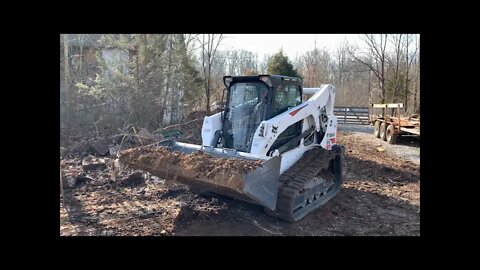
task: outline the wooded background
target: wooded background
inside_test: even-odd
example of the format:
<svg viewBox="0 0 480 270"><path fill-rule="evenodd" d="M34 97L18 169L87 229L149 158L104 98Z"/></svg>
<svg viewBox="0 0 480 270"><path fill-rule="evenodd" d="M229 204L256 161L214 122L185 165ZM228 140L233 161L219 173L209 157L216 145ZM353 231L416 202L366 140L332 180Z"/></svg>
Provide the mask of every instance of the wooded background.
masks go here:
<svg viewBox="0 0 480 270"><path fill-rule="evenodd" d="M420 113L420 91L419 34L371 34L361 35L362 44L354 45L345 41L332 53L324 48L316 48L290 60L281 50L262 57L245 50L218 50L224 35L215 34L61 34L60 39L60 115L61 136L82 132L100 135L111 135L130 125L151 130L200 117L218 110L224 87L222 77L226 75L243 75L276 74L302 77L305 87L317 87L324 83L334 84L337 90L336 106L367 106L372 103L404 103L406 114Z"/></svg>

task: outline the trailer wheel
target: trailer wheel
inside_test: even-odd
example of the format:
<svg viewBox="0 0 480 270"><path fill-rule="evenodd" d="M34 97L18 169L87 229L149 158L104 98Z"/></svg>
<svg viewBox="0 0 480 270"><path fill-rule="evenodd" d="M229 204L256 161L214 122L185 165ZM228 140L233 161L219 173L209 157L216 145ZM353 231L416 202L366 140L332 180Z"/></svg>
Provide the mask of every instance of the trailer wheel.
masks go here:
<svg viewBox="0 0 480 270"><path fill-rule="evenodd" d="M386 139L389 144L396 144L397 140L397 134L393 125L388 125L386 131Z"/></svg>
<svg viewBox="0 0 480 270"><path fill-rule="evenodd" d="M380 128L381 122L379 121L375 121L374 126L374 134L375 138L380 138Z"/></svg>
<svg viewBox="0 0 480 270"><path fill-rule="evenodd" d="M384 122L382 122L380 126L380 138L385 141L387 140L386 135L386 123Z"/></svg>

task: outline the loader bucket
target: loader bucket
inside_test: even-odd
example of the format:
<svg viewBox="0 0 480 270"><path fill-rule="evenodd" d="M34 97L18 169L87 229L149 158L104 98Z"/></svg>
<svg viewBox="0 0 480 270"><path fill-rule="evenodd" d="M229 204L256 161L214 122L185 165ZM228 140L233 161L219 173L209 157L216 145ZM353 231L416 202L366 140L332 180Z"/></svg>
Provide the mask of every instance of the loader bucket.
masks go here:
<svg viewBox="0 0 480 270"><path fill-rule="evenodd" d="M142 147L127 150L121 153L120 160L123 164L128 165L132 168L144 170L167 180L174 180L186 184L195 190L208 191L234 198L258 204L273 210L276 208L280 167L280 157L274 157L267 160L255 158L248 154L225 149L207 148L197 145L167 141L161 145Z"/></svg>

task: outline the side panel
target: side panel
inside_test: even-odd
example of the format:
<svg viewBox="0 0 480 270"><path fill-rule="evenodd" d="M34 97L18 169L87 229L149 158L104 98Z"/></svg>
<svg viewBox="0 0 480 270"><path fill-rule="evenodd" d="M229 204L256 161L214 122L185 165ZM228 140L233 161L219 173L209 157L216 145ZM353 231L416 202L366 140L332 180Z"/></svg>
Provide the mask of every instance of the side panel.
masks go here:
<svg viewBox="0 0 480 270"><path fill-rule="evenodd" d="M316 132L320 131L320 122L319 118L321 108L325 106L327 114L329 118L327 128L327 133L333 134L334 139L336 136L337 123L336 118L333 113L333 108L335 97L335 89L332 85L324 84L319 88L320 90L316 93L307 101L273 118L261 123L254 134L251 151L252 154L262 155L266 155L269 148L275 141L278 136L287 128L291 125L301 120L311 116L314 121ZM325 136L321 143L322 147L326 147L331 140L326 140L330 137Z"/></svg>
<svg viewBox="0 0 480 270"><path fill-rule="evenodd" d="M222 129L221 112L218 113L210 116L205 116L204 119L201 133L202 137L202 145L213 146L215 147L215 145L211 145L213 139L216 131Z"/></svg>

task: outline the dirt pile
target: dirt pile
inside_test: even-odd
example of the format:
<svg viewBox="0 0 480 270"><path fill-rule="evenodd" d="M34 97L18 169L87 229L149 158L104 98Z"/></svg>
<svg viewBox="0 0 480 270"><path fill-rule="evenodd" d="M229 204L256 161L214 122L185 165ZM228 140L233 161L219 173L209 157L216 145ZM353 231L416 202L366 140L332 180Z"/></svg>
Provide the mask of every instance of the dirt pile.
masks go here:
<svg viewBox="0 0 480 270"><path fill-rule="evenodd" d="M128 165L132 168L147 171L155 175L168 179L178 180L178 181L189 184L192 180L197 179L205 183L212 183L222 186L241 190L243 187L242 175L261 166L262 161L253 161L234 159L220 158L214 157L201 151L197 151L193 153L189 154L174 152L164 147L149 146L126 150L122 152L119 159L123 164Z"/></svg>

